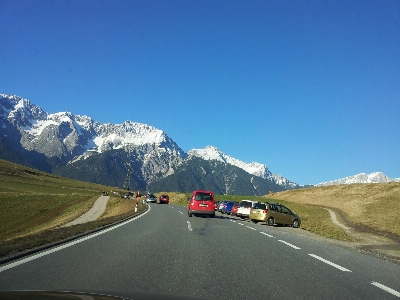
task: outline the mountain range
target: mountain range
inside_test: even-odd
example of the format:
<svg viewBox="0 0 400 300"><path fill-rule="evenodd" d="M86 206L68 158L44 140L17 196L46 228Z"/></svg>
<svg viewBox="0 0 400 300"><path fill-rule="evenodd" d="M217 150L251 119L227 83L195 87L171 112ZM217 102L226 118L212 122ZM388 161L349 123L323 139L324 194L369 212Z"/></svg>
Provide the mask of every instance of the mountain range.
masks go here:
<svg viewBox="0 0 400 300"><path fill-rule="evenodd" d="M320 183L314 186L321 186L338 185L343 184L364 183L374 183L395 182L400 182L400 178L396 178L392 179L387 176L381 172L374 172L369 174L363 173L331 181L325 182Z"/></svg>
<svg viewBox="0 0 400 300"><path fill-rule="evenodd" d="M45 171L76 179L120 187L127 187L137 189L150 189L174 190L185 192L198 188L211 189L223 194L246 194L263 195L270 190L277 191L298 188L299 185L269 171L265 165L256 162L246 163L229 156L213 146L208 146L204 149L193 149L186 153L163 131L149 125L127 121L122 124L99 123L86 116L74 115L68 112L49 114L28 100L14 95L0 94L0 158L8 160Z"/></svg>
<svg viewBox="0 0 400 300"><path fill-rule="evenodd" d="M265 195L270 191L278 191L303 187L279 175L273 174L266 165L255 162L245 163L222 152L214 146L208 146L203 149L193 149L186 153L163 131L149 125L128 121L121 124L99 123L87 116L74 115L68 112L49 114L28 100L14 95L0 94L0 158L48 172L75 179L125 188L156 191L167 191L190 192L199 188L212 190L220 194ZM339 181L335 184L345 183ZM331 183L320 183L326 185Z"/></svg>

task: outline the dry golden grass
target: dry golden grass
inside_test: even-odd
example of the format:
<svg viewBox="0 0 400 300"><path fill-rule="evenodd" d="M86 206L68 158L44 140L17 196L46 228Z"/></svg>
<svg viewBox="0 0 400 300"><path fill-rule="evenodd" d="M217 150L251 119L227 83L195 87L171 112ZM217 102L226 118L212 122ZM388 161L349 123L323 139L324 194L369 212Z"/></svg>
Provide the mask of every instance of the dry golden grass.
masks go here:
<svg viewBox="0 0 400 300"><path fill-rule="evenodd" d="M284 200L294 203L309 204L317 205L329 208L335 208L341 210L352 223L363 226L400 237L399 215L400 211L400 183L395 182L391 183L356 184L344 185L340 185L293 190L276 193L271 196L265 196L265 198Z"/></svg>
<svg viewBox="0 0 400 300"><path fill-rule="evenodd" d="M102 217L100 218L103 219L113 217L126 214L132 212L134 212L136 204L136 199L128 199L117 197L111 196L109 202L108 202L106 211Z"/></svg>
<svg viewBox="0 0 400 300"><path fill-rule="evenodd" d="M157 198L161 195L163 194L167 194L169 196L170 204L173 204L185 206L188 204L187 198L191 196L190 195L189 193L167 192L161 192L159 193L155 193L155 195Z"/></svg>

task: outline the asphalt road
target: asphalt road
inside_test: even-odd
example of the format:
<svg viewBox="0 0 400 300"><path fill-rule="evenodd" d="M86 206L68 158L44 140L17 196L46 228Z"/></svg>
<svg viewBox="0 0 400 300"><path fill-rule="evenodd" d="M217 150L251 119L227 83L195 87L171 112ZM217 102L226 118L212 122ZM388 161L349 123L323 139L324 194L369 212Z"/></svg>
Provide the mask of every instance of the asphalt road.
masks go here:
<svg viewBox="0 0 400 300"><path fill-rule="evenodd" d="M128 296L133 292L149 293L148 300L154 292L169 295L193 296L210 299L398 299L400 295L400 265L295 234L302 229L281 228L255 224L217 213L217 218L188 217L186 209L180 206L151 204L150 211L126 223L66 245L15 262L0 266L0 290L42 290L97 291L115 295Z"/></svg>

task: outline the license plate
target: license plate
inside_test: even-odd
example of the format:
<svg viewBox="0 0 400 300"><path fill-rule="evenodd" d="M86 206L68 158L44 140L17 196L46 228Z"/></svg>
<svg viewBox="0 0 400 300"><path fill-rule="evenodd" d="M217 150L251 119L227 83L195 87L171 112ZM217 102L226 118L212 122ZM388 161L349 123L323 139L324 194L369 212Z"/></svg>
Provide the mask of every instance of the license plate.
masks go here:
<svg viewBox="0 0 400 300"><path fill-rule="evenodd" d="M199 204L200 207L207 207L209 205L205 204Z"/></svg>

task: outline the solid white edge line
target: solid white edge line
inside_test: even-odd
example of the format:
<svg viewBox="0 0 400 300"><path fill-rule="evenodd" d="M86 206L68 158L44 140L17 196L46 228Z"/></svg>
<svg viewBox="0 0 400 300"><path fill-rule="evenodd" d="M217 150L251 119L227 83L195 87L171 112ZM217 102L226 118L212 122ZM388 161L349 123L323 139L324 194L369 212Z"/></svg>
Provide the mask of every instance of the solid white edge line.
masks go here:
<svg viewBox="0 0 400 300"><path fill-rule="evenodd" d="M352 272L352 271L343 267L341 267L341 266L329 261L318 256L313 254L309 254L309 256L311 256L319 260L336 268L342 271L351 272Z"/></svg>
<svg viewBox="0 0 400 300"><path fill-rule="evenodd" d="M254 230L258 230L254 228L249 226L245 226L248 228Z"/></svg>
<svg viewBox="0 0 400 300"><path fill-rule="evenodd" d="M400 297L400 293L395 290L388 287L377 282L373 282L375 281L371 282L371 284L377 287L398 297Z"/></svg>
<svg viewBox="0 0 400 300"><path fill-rule="evenodd" d="M294 245L282 240L278 240L278 241L283 243L295 249L302 249Z"/></svg>
<svg viewBox="0 0 400 300"><path fill-rule="evenodd" d="M87 236L78 239L45 251L27 257L5 265L0 267L0 272L10 269L28 262L50 254L69 247L95 237L108 232L117 228L125 225L143 216L148 213L151 209L149 204L147 211L139 215L128 220L110 227Z"/></svg>

